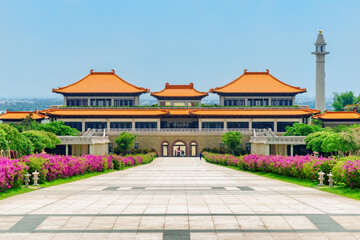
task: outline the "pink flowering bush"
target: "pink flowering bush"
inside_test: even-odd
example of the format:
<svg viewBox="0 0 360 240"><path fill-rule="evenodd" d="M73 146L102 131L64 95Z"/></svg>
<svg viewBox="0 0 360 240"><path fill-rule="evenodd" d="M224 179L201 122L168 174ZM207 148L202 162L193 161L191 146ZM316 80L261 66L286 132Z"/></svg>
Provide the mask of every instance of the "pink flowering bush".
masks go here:
<svg viewBox="0 0 360 240"><path fill-rule="evenodd" d="M307 178L315 180L318 175L317 173L321 170L328 173L330 172L336 162L335 159L331 158L315 157L310 155L302 156L292 156L270 155L263 155L257 154L241 156L237 157L229 155L213 154L204 152L203 154L205 159L210 162L223 165L232 166L239 166L240 169L257 172L255 171L268 172L283 175L301 178Z"/></svg>
<svg viewBox="0 0 360 240"><path fill-rule="evenodd" d="M4 157L0 157L0 192L11 188L15 188L21 186L25 174L28 168L27 166L17 160L12 160Z"/></svg>
<svg viewBox="0 0 360 240"><path fill-rule="evenodd" d="M347 160L340 161L334 166L333 171L334 179L337 181L342 182L351 187L352 188L360 188L360 160L358 159L350 159L352 160L345 159Z"/></svg>
<svg viewBox="0 0 360 240"><path fill-rule="evenodd" d="M103 172L111 169L120 170L127 166L133 166L150 162L154 159L156 155L155 153L151 153L140 155L131 156L105 155L93 155L71 156L52 155L41 153L22 157L19 159L11 160L7 158L0 158L0 191L21 186L26 172L33 173L35 170L39 172L39 183L43 183L46 181L52 181L56 179L65 178L93 172Z"/></svg>

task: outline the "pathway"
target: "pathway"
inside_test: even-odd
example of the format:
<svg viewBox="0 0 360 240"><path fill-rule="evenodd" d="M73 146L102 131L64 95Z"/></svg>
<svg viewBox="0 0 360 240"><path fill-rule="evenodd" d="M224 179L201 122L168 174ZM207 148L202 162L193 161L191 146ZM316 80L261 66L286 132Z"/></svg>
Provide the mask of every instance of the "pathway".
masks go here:
<svg viewBox="0 0 360 240"><path fill-rule="evenodd" d="M180 240L191 239L202 239L206 240L217 239L319 239L360 239L360 202L312 189L286 183L210 164L195 158L158 158L153 163L66 184L56 186L5 199L0 201L0 239L64 239L68 240L75 239L176 239Z"/></svg>

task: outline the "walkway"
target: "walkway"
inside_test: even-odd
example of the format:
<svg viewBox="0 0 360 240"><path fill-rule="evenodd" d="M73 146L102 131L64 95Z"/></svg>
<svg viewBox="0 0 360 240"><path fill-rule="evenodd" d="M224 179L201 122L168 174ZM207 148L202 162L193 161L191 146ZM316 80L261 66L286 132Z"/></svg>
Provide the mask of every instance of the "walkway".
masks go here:
<svg viewBox="0 0 360 240"><path fill-rule="evenodd" d="M360 202L316 190L269 179L219 166L209 164L196 158L159 158L150 164L70 183L52 187L13 197L0 201L0 239L57 239L61 240L84 239L162 239L169 240L202 239L206 240L217 239L314 239L318 240L327 239L360 239Z"/></svg>

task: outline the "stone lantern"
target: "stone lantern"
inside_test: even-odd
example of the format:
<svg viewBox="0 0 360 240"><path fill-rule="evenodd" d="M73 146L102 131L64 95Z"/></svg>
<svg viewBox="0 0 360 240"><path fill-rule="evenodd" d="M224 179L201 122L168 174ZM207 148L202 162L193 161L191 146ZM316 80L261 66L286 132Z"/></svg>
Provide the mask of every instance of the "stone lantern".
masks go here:
<svg viewBox="0 0 360 240"><path fill-rule="evenodd" d="M30 178L31 174L27 173L23 176L25 176L24 183L25 181L25 188L29 188L29 186Z"/></svg>
<svg viewBox="0 0 360 240"><path fill-rule="evenodd" d="M32 174L33 174L33 176L34 184L32 185L37 186L39 185L38 182L39 177L38 176L39 174L40 173L35 170Z"/></svg>
<svg viewBox="0 0 360 240"><path fill-rule="evenodd" d="M323 182L324 182L324 177L325 173L321 171L319 173L318 171L319 178L318 178L320 182L317 186L319 187L324 186L325 186Z"/></svg>
<svg viewBox="0 0 360 240"><path fill-rule="evenodd" d="M329 177L328 183L329 181L329 187L333 187L334 179L332 177L333 175L331 171L329 174L326 175Z"/></svg>

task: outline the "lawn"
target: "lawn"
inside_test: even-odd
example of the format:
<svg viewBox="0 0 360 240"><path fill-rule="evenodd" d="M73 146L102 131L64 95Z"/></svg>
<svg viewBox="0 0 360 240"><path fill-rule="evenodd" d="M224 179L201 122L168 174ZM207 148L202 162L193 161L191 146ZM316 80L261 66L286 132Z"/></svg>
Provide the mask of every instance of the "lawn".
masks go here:
<svg viewBox="0 0 360 240"><path fill-rule="evenodd" d="M235 170L240 171L241 171L261 176L286 182L299 185L302 186L311 188L315 188L322 191L339 195L357 200L360 200L360 189L352 189L340 183L340 184L335 182L335 186L332 188L328 187L324 187L318 188L316 187L318 183L307 179L302 179L286 176L276 174L272 173L256 172L242 170L237 167L233 166L224 166ZM223 166L218 164L215 165Z"/></svg>
<svg viewBox="0 0 360 240"><path fill-rule="evenodd" d="M30 185L31 188L26 188L24 187L6 190L5 192L0 192L0 200L3 199L17 195L33 191L40 189L58 185L76 181L89 178L100 175L116 171L117 170L107 170L104 172L96 172L88 173L83 175L79 175L68 178L56 179L50 182L46 182L36 187L34 187ZM130 167L128 167L123 168L126 169Z"/></svg>

